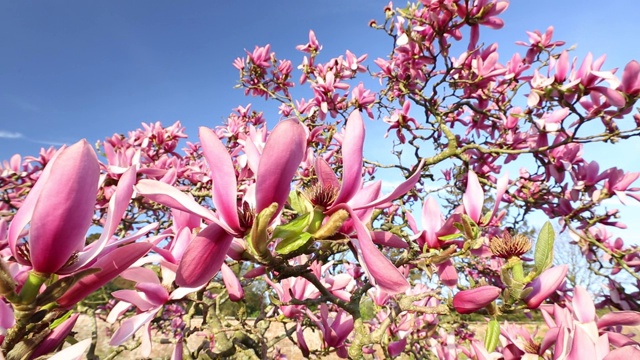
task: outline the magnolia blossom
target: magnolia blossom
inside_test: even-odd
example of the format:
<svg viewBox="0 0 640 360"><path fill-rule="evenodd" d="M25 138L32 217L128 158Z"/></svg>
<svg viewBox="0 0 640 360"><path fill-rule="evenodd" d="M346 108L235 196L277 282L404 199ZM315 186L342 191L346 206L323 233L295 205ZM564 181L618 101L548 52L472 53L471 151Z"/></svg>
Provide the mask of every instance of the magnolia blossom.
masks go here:
<svg viewBox="0 0 640 360"><path fill-rule="evenodd" d="M486 285L487 286L482 286L472 289L460 291L454 295L453 301L453 305L457 312L464 314L472 313L483 308L491 303L500 296L502 290L499 288L494 286Z"/></svg>

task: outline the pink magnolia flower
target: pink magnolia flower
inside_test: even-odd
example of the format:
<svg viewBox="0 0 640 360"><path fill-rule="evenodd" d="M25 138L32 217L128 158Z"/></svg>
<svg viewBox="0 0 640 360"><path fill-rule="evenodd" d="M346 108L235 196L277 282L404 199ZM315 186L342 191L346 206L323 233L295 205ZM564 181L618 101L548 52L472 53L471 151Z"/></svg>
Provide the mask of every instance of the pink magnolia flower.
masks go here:
<svg viewBox="0 0 640 360"><path fill-rule="evenodd" d="M113 236L129 204L136 179L136 168L132 167L121 176L116 190L109 201L107 214L104 224L104 230L99 239L85 247L85 235L91 223L94 211L99 175L99 165L95 153L86 141L82 140L68 148L61 149L48 164L11 223L8 235L9 246L17 261L21 264L31 266L38 272L47 273L69 274L88 265L106 251L111 251L118 246L135 240L153 228L153 224L124 239L112 241ZM26 241L18 243L26 224L30 225Z"/></svg>
<svg viewBox="0 0 640 360"><path fill-rule="evenodd" d="M546 299L558 289L565 280L565 277L568 270L568 265L558 265L546 270L539 276L527 285L526 289L533 289L524 300L529 308L538 308L542 303Z"/></svg>
<svg viewBox="0 0 640 360"><path fill-rule="evenodd" d="M180 286L189 287L198 287L209 281L220 269L234 238L243 238L246 232L251 229L254 216L275 202L281 210L288 196L291 182L304 155L306 148L306 131L299 121L291 119L279 123L272 131L259 158L255 188L255 209L251 209L244 205L238 206L237 193L237 181L233 162L224 145L210 129L200 128L200 137L204 155L212 170L211 175L213 182L213 202L216 212L211 211L200 205L192 198L173 187L157 181L141 180L136 187L140 194L163 205L200 216L212 222L194 238L185 251L177 271L176 283ZM201 261L204 257L207 261Z"/></svg>
<svg viewBox="0 0 640 360"><path fill-rule="evenodd" d="M326 209L326 213L332 213L341 209L348 211L356 234L350 240L356 250L356 254L371 282L391 294L403 292L409 287L407 280L390 261L376 247L373 241L371 233L365 226L363 221L367 221L375 207L388 203L410 190L420 178L423 161L418 166L414 174L389 194L380 197L381 182L378 181L364 188L362 175L363 161L363 147L365 132L364 123L360 112L356 110L351 113L348 119L342 142L343 176L340 182L328 163L323 158L317 158L315 168L318 179L319 193L330 196L310 200L316 205Z"/></svg>
<svg viewBox="0 0 640 360"><path fill-rule="evenodd" d="M9 228L9 246L18 263L32 266L34 270L43 273L55 273L75 263L77 254L84 246L86 233L91 224L98 186L100 171L99 164L95 153L88 142L83 140L57 153L45 168L39 179L16 214ZM27 241L22 243L18 242L22 232L27 224L30 224Z"/></svg>
<svg viewBox="0 0 640 360"><path fill-rule="evenodd" d="M526 32L529 38L529 45L525 42L521 41L517 41L516 44L529 47L525 58L527 63L529 64L533 63L536 55L540 54L543 50L548 49L552 49L556 47L562 46L566 43L563 41L551 41L553 36L554 28L553 26L549 26L546 30L544 34L540 31L536 30L532 32L528 31Z"/></svg>
<svg viewBox="0 0 640 360"><path fill-rule="evenodd" d="M619 333L621 326L636 326L640 324L640 313L631 311L611 312L598 319L593 301L590 295L584 288L577 286L574 290L573 298L566 308L561 307L557 304L541 306L543 316L550 329L545 335L542 343L545 348L555 343L554 353L556 358L565 358L569 360L596 359L613 359L617 358L610 353L610 347L618 348L617 354L621 355L625 353L634 354L633 349L640 344L632 338ZM635 354L639 353L636 348Z"/></svg>
<svg viewBox="0 0 640 360"><path fill-rule="evenodd" d="M316 317L310 310L307 310L307 315L312 321L316 323L322 334L325 346L331 347L335 347L337 355L341 358L347 358L348 355L345 341L354 329L354 321L352 316L342 309L338 310L333 317L329 317L329 310L327 305L323 303L320 306L320 318Z"/></svg>
<svg viewBox="0 0 640 360"><path fill-rule="evenodd" d="M479 25L483 25L493 29L501 29L504 25L504 21L496 16L507 10L509 5L509 1L481 0L477 0L472 2L467 2L464 4L459 4L457 8L458 16L462 19L468 18L473 20L473 23L470 23L470 39L468 49L471 50L475 48L479 39Z"/></svg>
<svg viewBox="0 0 640 360"><path fill-rule="evenodd" d="M501 290L500 288L493 286L488 285L484 286L481 286L477 288L461 291L455 294L453 300L453 305L457 312L464 314L472 313L483 308L491 303L500 296Z"/></svg>
<svg viewBox="0 0 640 360"><path fill-rule="evenodd" d="M165 288L161 283L154 271L146 268L134 267L123 272L121 276L125 279L136 282L135 290L119 290L112 293L113 296L120 301L113 308L107 318L108 322L113 323L118 318L122 316L132 305L138 309L139 313L123 321L119 328L113 335L110 341L110 345L117 346L123 343L136 333L139 329L144 328L141 351L144 356L149 357L151 350L150 325L151 321L167 302L174 300L179 300L195 289L185 288L179 288L170 293Z"/></svg>
<svg viewBox="0 0 640 360"><path fill-rule="evenodd" d="M322 47L317 39L314 31L310 29L309 34L309 41L308 43L304 45L300 45L296 46L296 49L303 52L311 54L313 56L317 55L317 54L322 48Z"/></svg>
<svg viewBox="0 0 640 360"><path fill-rule="evenodd" d="M622 80L620 85L618 89L630 97L636 97L640 95L640 64L637 60L633 60L626 65L623 71Z"/></svg>

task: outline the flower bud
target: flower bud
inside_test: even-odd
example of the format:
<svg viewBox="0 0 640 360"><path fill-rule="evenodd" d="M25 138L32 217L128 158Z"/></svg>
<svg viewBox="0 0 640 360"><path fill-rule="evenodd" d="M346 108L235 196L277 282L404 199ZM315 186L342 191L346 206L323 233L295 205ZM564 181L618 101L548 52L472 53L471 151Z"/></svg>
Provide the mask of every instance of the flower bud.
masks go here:
<svg viewBox="0 0 640 360"><path fill-rule="evenodd" d="M487 285L472 289L461 291L454 296L453 301L453 305L457 312L461 314L469 314L481 309L488 305L500 296L502 290L498 287Z"/></svg>
<svg viewBox="0 0 640 360"><path fill-rule="evenodd" d="M565 277L568 270L568 264L553 267L545 271L538 277L529 283L524 290L531 289L529 294L524 299L528 307L533 309L538 308L543 301L556 291L565 280Z"/></svg>

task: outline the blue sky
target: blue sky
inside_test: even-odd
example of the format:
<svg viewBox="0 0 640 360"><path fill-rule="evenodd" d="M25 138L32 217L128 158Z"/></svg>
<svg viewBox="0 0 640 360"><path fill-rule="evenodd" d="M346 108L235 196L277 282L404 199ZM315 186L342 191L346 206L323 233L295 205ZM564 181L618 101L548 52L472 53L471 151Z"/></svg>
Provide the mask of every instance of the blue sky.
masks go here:
<svg viewBox="0 0 640 360"><path fill-rule="evenodd" d="M46 143L59 144L85 138L92 142L112 134L136 128L142 122L161 121L168 124L180 119L192 135L200 125L216 126L235 106L250 103L257 109L270 109L262 99L242 97L242 90L231 90L237 80L237 71L230 65L234 58L245 55L243 50L270 43L278 56L299 61L303 55L294 49L295 45L306 43L309 29L314 29L324 46L324 59L342 54L347 48L357 54L370 53L369 62L389 52L390 43L382 33L367 27L369 19L383 19L382 9L386 1L351 0L339 2L334 0L269 2L263 1L200 1L182 2L138 0L132 1L88 2L80 1L52 2L21 1L0 3L0 40L3 50L0 59L0 159L6 159L14 153L34 154ZM609 1L605 6L587 6L588 1L514 1L503 17L507 25L503 31L484 30L491 40L501 42L500 52L505 60L514 51L525 50L512 44L517 40L526 40L525 30L544 29L551 24L555 24L557 37L579 45L577 53L582 54L591 48L596 54L607 53L609 67L622 67L631 58L640 58L640 51L635 14L640 13L640 3L632 0ZM276 120L275 113L268 118Z"/></svg>
<svg viewBox="0 0 640 360"><path fill-rule="evenodd" d="M186 2L138 0L100 2L70 1L58 2L15 1L0 3L0 42L2 49L0 60L0 160L9 158L13 153L36 154L42 145L71 143L85 137L92 143L114 133L135 129L143 122L160 121L168 125L180 119L194 140L198 125L217 126L237 106L252 103L254 109L266 111L267 118L273 123L278 118L272 107L259 98L245 98L241 90L233 90L238 74L231 64L236 57L244 55L244 50L269 43L280 58L291 58L295 65L303 56L294 47L307 42L309 29L313 29L324 47L321 61L340 55L348 49L357 54L369 53L368 64L374 68L373 60L388 53L391 43L382 32L372 30L367 25L370 19L382 20L385 1L372 0L260 1L192 1ZM513 45L516 40L527 40L526 30L545 30L550 24L556 27L555 37L578 45L575 55L582 56L591 50L596 55L609 54L604 68L623 67L630 59L640 59L640 39L637 35L637 15L640 11L640 1L620 0L605 2L570 0L544 1L514 1L502 17L507 24L502 31L482 30L484 42L500 42L501 61L506 61L515 50L524 53L527 49ZM592 156L608 165L639 171L640 146L637 140L616 149L615 163L607 151L598 151ZM385 123L368 121L369 133L384 133Z"/></svg>

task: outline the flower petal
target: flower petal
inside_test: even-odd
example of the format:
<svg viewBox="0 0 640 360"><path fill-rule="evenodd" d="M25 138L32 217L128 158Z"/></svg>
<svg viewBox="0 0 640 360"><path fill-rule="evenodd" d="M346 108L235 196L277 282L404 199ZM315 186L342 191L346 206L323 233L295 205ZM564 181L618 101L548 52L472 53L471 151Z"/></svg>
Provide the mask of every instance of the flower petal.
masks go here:
<svg viewBox="0 0 640 360"><path fill-rule="evenodd" d="M324 158L319 157L315 159L314 167L319 183L325 188L330 188L340 189L340 182L335 174L333 170Z"/></svg>
<svg viewBox="0 0 640 360"><path fill-rule="evenodd" d="M237 183L234 165L226 147L222 143L216 134L211 130L201 126L199 133L203 154L209 166L211 172L210 175L213 181L213 203L219 215L229 227L239 232L240 228L237 207Z"/></svg>
<svg viewBox="0 0 640 360"><path fill-rule="evenodd" d="M61 297L57 301L61 308L68 308L84 298L91 293L116 277L149 251L153 245L150 243L134 243L116 249L101 257L93 264L92 268L99 268L99 272L89 275L83 278L74 285Z"/></svg>
<svg viewBox="0 0 640 360"><path fill-rule="evenodd" d="M372 241L370 233L358 218L356 214L347 205L342 205L341 208L349 212L357 234L357 239L350 239L356 250L357 256L363 268L367 274L370 282L390 294L396 294L404 292L409 288L409 284L407 280L391 261L380 252Z"/></svg>
<svg viewBox="0 0 640 360"><path fill-rule="evenodd" d="M396 187L392 192L377 199L376 200L364 205L359 205L353 209L356 210L368 207L373 207L381 205L393 200L405 194L412 189L415 185L420 179L422 174L421 171L424 164L424 158L419 164L416 170L413 175Z"/></svg>
<svg viewBox="0 0 640 360"><path fill-rule="evenodd" d="M581 286L577 286L574 290L574 296L572 300L572 303L575 315L578 320L583 323L586 323L594 321L596 316L595 307L592 299L588 292Z"/></svg>
<svg viewBox="0 0 640 360"><path fill-rule="evenodd" d="M200 216L205 219L213 221L219 221L213 214L211 211L198 204L193 198L182 192L170 185L157 181L153 180L141 179L135 187L139 194L162 205Z"/></svg>
<svg viewBox="0 0 640 360"><path fill-rule="evenodd" d="M213 223L199 233L192 241L186 250L178 267L176 278L176 284L181 287L197 287L205 284L219 272L228 250L234 237L228 233L221 227Z"/></svg>
<svg viewBox="0 0 640 360"><path fill-rule="evenodd" d="M108 240L112 237L121 221L124 214L129 205L133 191L133 187L136 181L137 176L137 171L135 167L131 167L122 175L118 183L115 194L111 198L109 202L107 215L103 231L100 237L91 247L88 251L84 251L78 254L78 261L74 264L65 269L67 273L78 269L87 264L92 260L105 248Z"/></svg>
<svg viewBox="0 0 640 360"><path fill-rule="evenodd" d="M306 148L306 133L302 124L298 120L290 119L281 122L274 128L267 140L260 162L256 179L256 213L259 213L273 203L280 204L278 211L279 212L287 198L290 190L292 180L303 158Z"/></svg>
<svg viewBox="0 0 640 360"><path fill-rule="evenodd" d="M363 157L363 148L365 133L365 128L363 120L359 111L355 109L350 115L346 124L345 134L342 145L343 169L342 185L339 193L334 203L339 204L348 202L362 187L363 181L362 177Z"/></svg>
<svg viewBox="0 0 640 360"><path fill-rule="evenodd" d="M484 192L476 174L473 170L469 170L467 182L467 187L465 192L463 196L463 203L466 214L474 221L477 223L481 216L482 208L484 201Z"/></svg>
<svg viewBox="0 0 640 360"><path fill-rule="evenodd" d="M483 308L491 303L499 297L502 290L500 288L493 286L488 285L484 286L481 286L477 288L461 291L455 294L453 298L453 305L457 312L463 314L468 314Z"/></svg>
<svg viewBox="0 0 640 360"><path fill-rule="evenodd" d="M556 291L557 288L565 281L565 277L568 270L568 265L559 265L546 270L542 274L527 285L527 288L532 288L531 293L524 299L528 307L532 309L538 308L543 301Z"/></svg>
<svg viewBox="0 0 640 360"><path fill-rule="evenodd" d="M81 341L67 348L66 348L49 358L49 360L80 360L83 356L86 351L90 346L93 340L89 338Z"/></svg>
<svg viewBox="0 0 640 360"><path fill-rule="evenodd" d="M223 263L221 269L222 277L229 296L229 300L236 302L242 300L244 297L244 292L240 282L235 274L231 268L227 265Z"/></svg>
<svg viewBox="0 0 640 360"><path fill-rule="evenodd" d="M34 269L39 272L46 273L55 273L66 264L74 252L78 251L84 246L86 233L91 225L97 193L100 174L100 167L96 155L91 146L85 139L62 151L52 166L51 172L40 193L31 218L29 241L31 262Z"/></svg>
<svg viewBox="0 0 640 360"><path fill-rule="evenodd" d="M134 333L144 325L149 322L154 318L157 311L155 308L156 311L150 311L141 313L131 317L124 321L122 323L118 329L114 334L110 340L109 345L114 346L118 346L122 344L132 336L134 335Z"/></svg>

